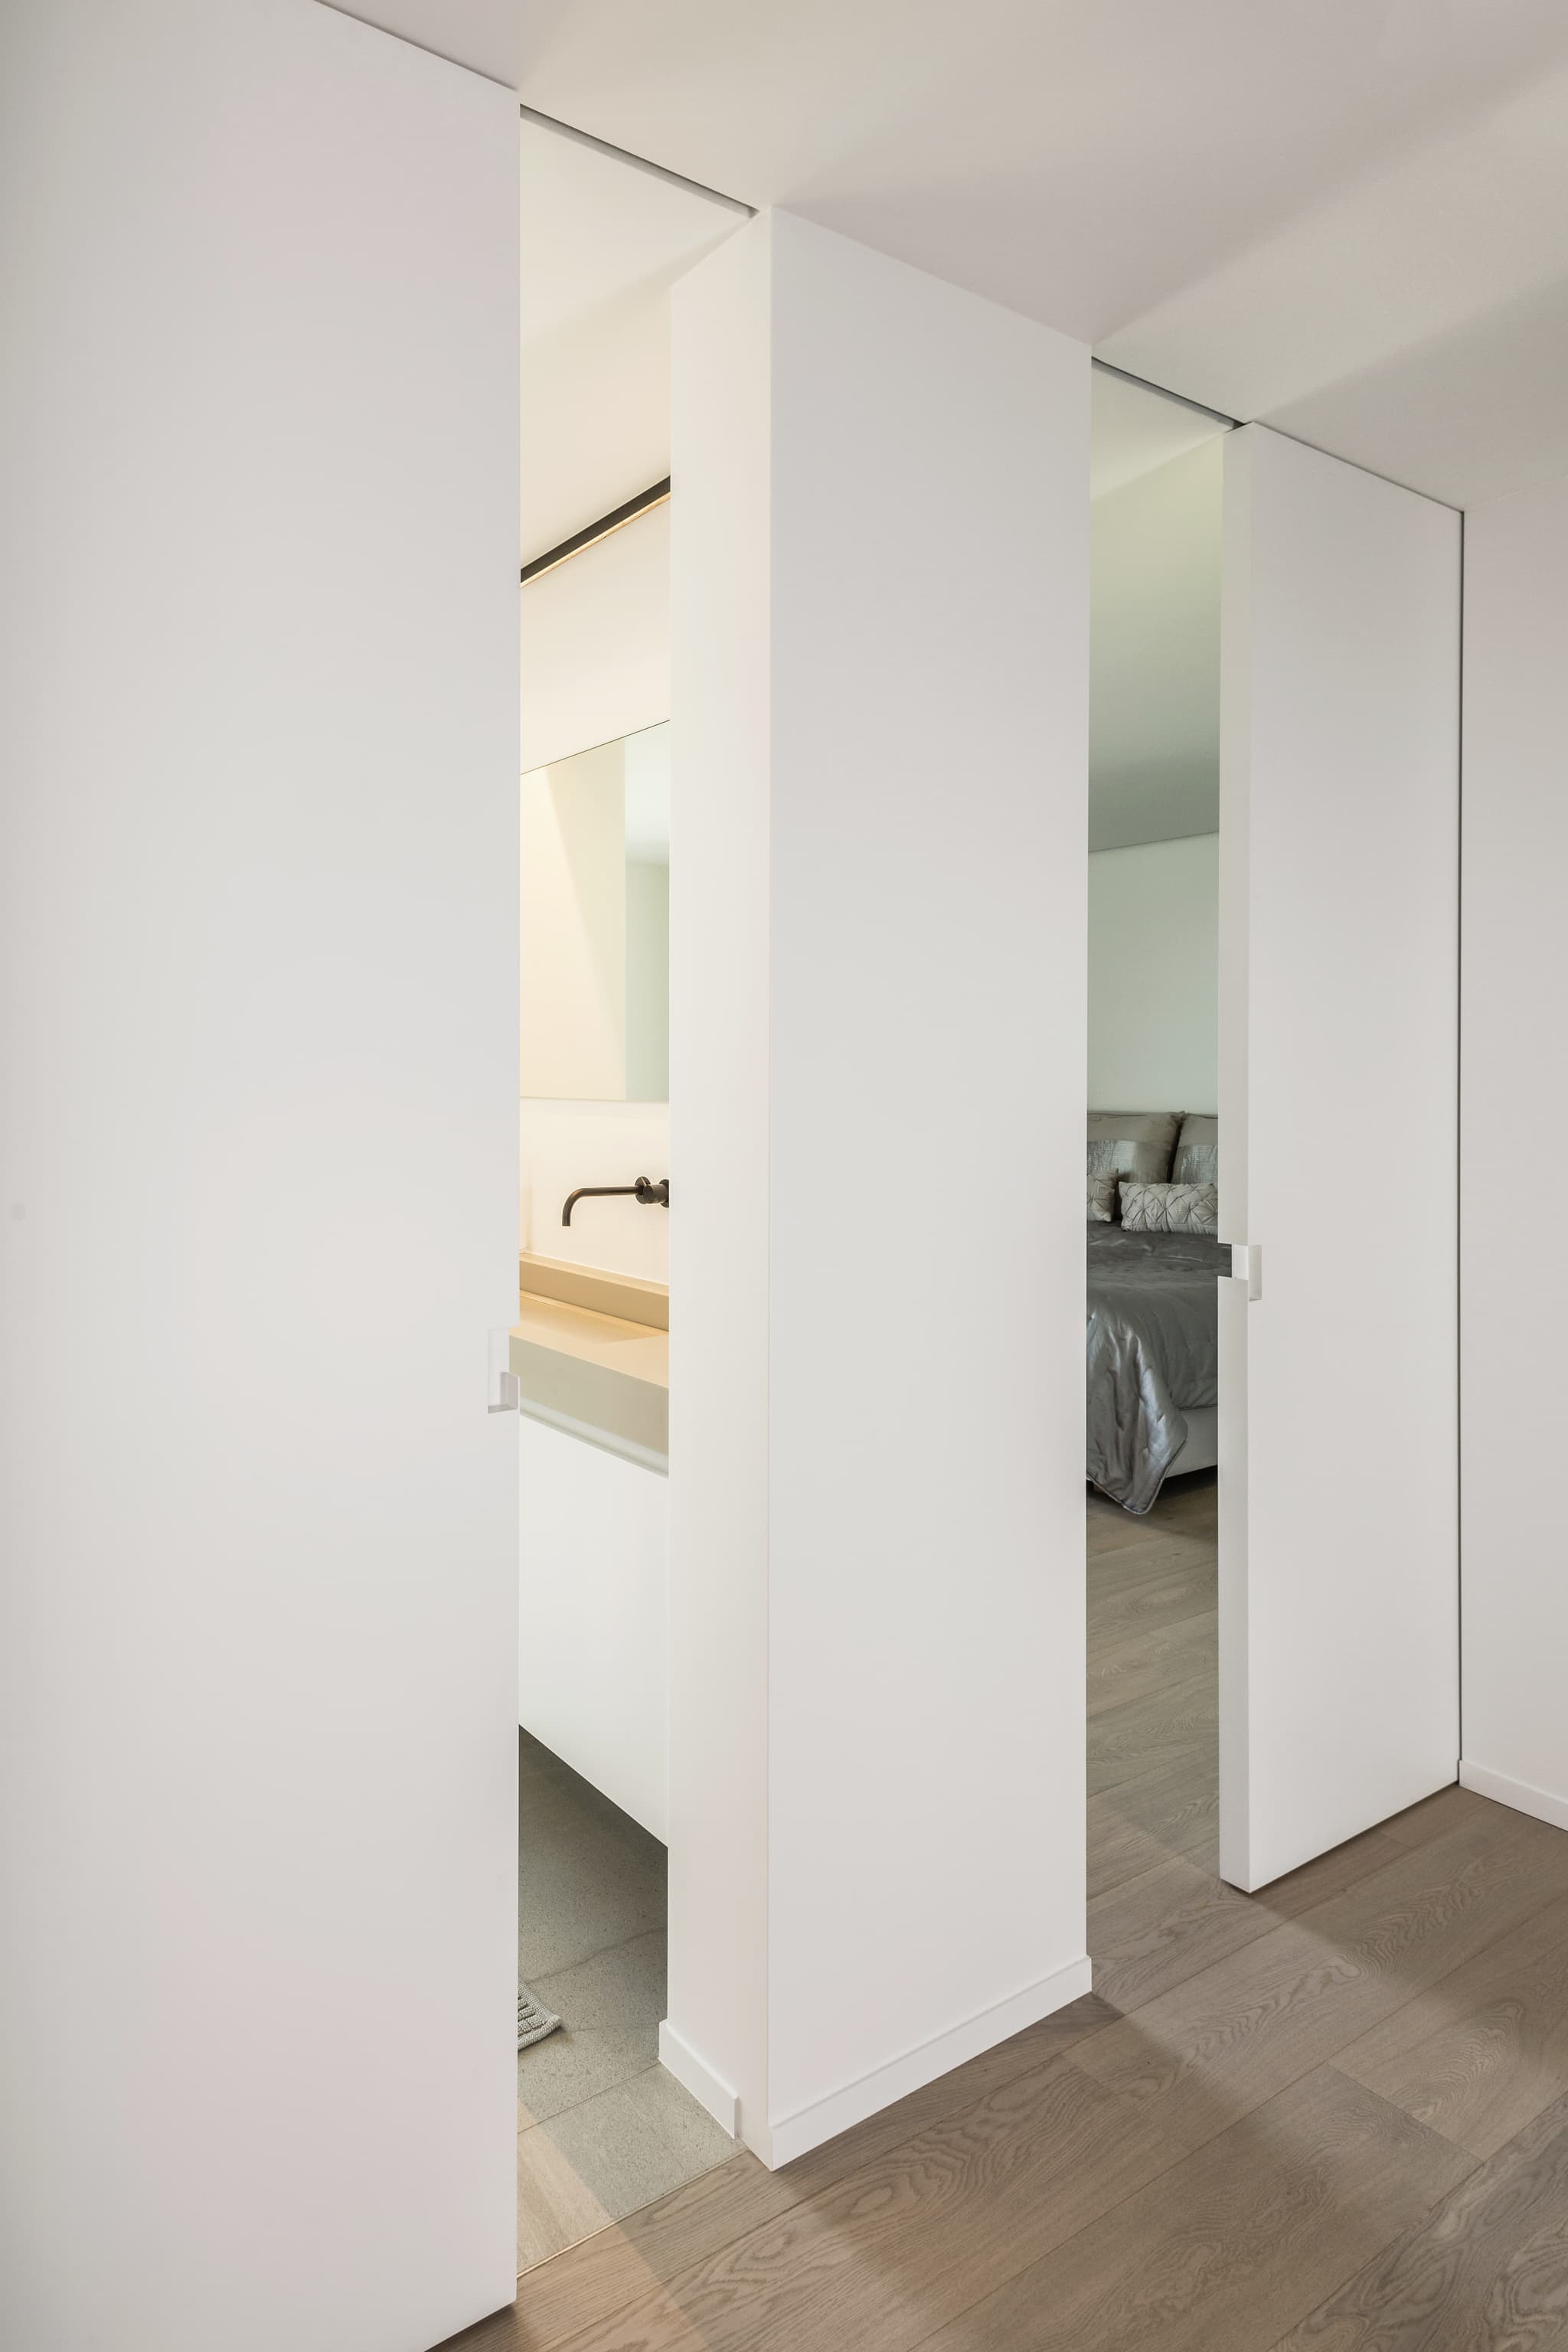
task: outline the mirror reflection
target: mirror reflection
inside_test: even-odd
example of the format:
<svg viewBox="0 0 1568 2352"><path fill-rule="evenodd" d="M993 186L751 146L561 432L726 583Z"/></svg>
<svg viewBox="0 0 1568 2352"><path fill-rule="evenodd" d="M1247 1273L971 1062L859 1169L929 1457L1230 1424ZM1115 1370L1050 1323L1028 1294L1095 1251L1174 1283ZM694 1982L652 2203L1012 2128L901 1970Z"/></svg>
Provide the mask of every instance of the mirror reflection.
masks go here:
<svg viewBox="0 0 1568 2352"><path fill-rule="evenodd" d="M521 1096L576 1100L665 1101L668 1097L668 973L669 726L668 721L533 771L521 780Z"/></svg>

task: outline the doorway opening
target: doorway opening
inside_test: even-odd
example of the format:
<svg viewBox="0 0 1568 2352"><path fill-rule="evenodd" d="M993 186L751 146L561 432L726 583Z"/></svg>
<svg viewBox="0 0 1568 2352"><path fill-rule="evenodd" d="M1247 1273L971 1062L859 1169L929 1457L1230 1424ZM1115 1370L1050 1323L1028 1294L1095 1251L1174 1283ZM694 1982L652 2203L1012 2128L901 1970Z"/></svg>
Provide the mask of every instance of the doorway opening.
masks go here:
<svg viewBox="0 0 1568 2352"><path fill-rule="evenodd" d="M1155 1928L1172 1912L1217 1895L1217 1634L1218 1282L1230 1255L1219 1242L1218 898L1222 420L1097 367L1091 394L1091 600L1087 1191L1088 1938L1098 1990L1122 2008L1149 1998L1163 1958Z"/></svg>
<svg viewBox="0 0 1568 2352"><path fill-rule="evenodd" d="M523 2272L731 2158L735 2143L659 2060L667 2009L669 1234L668 912L670 866L668 296L672 281L739 225L738 211L528 117L521 123L521 674L519 1309L509 1354L520 1400L518 2268Z"/></svg>

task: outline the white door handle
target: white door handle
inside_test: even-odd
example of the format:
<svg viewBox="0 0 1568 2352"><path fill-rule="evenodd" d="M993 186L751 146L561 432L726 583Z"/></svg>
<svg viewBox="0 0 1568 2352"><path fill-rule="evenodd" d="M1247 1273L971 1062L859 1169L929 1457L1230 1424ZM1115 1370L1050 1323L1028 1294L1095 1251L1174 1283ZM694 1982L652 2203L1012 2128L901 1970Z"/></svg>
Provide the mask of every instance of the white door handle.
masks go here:
<svg viewBox="0 0 1568 2352"><path fill-rule="evenodd" d="M1261 1246L1257 1244L1233 1244L1230 1278L1246 1284L1249 1301L1259 1300L1261 1294Z"/></svg>
<svg viewBox="0 0 1568 2352"><path fill-rule="evenodd" d="M520 1387L518 1376L510 1368L510 1334L505 1328L490 1329L488 1335L488 1375L487 1411L491 1413L517 1412L520 1406Z"/></svg>

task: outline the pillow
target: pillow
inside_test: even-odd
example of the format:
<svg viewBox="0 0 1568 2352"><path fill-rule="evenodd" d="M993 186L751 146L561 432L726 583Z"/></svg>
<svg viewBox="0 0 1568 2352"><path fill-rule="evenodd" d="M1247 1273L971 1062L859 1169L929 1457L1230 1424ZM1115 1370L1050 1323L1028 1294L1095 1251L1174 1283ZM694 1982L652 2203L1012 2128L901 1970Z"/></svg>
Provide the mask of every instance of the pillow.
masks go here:
<svg viewBox="0 0 1568 2352"><path fill-rule="evenodd" d="M1121 1222L1126 1232L1202 1234L1217 1237L1217 1188L1212 1184L1150 1183L1125 1180L1121 1186Z"/></svg>
<svg viewBox="0 0 1568 2352"><path fill-rule="evenodd" d="M1172 1181L1184 1184L1218 1184L1218 1120L1212 1115L1188 1114L1183 1121L1170 1173Z"/></svg>
<svg viewBox="0 0 1568 2352"><path fill-rule="evenodd" d="M1180 1123L1178 1113L1089 1112L1088 1121L1088 1174L1113 1173L1147 1181L1164 1181L1170 1177L1171 1160Z"/></svg>
<svg viewBox="0 0 1568 2352"><path fill-rule="evenodd" d="M1089 1222L1112 1222L1116 1217L1120 1180L1113 1171L1100 1175L1089 1175L1087 1181L1087 1216Z"/></svg>

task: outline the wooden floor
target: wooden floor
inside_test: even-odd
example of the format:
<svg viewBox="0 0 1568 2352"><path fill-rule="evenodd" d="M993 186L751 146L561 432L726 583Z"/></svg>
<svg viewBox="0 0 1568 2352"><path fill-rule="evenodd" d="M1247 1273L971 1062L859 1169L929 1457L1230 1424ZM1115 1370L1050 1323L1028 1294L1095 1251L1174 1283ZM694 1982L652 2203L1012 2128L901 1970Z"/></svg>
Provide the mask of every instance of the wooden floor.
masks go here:
<svg viewBox="0 0 1568 2352"><path fill-rule="evenodd" d="M1143 1523L1090 1503L1090 1936L1096 1992L776 2175L746 2153L532 2273L515 2306L453 2341L472 2352L1568 2352L1568 1836L1453 1788L1252 1898L1215 1878L1215 1487L1191 1480Z"/></svg>

